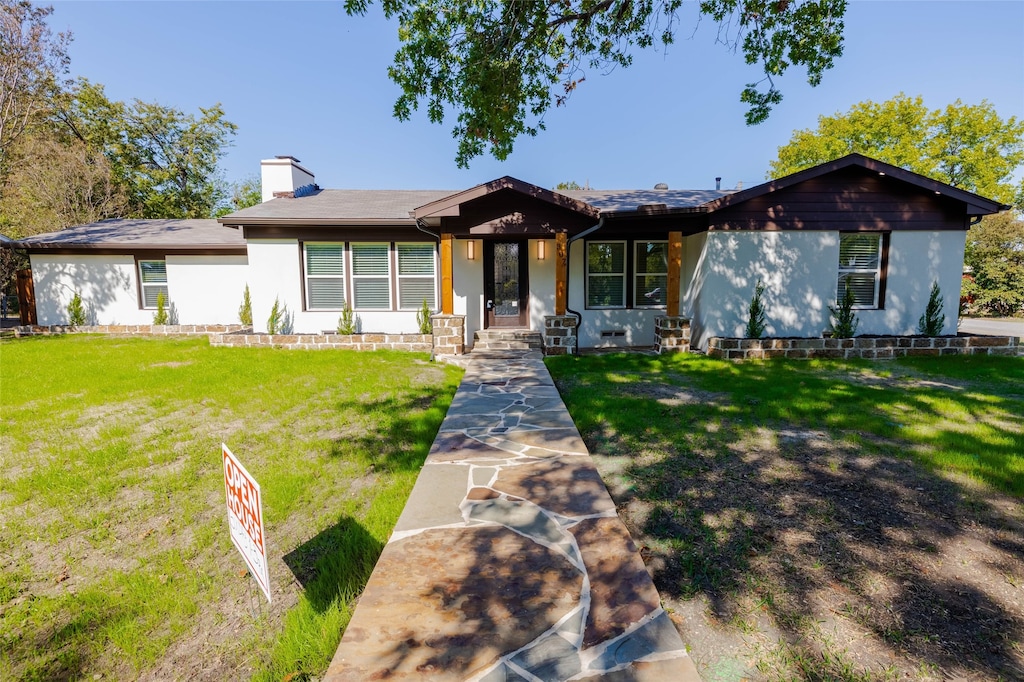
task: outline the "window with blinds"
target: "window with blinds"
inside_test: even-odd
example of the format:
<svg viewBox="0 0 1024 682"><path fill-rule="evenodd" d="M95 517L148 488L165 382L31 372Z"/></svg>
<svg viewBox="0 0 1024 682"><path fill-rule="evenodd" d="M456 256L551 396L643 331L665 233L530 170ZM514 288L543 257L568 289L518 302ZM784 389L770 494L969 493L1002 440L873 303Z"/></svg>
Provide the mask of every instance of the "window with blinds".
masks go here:
<svg viewBox="0 0 1024 682"><path fill-rule="evenodd" d="M432 311L436 308L436 266L435 249L433 243L400 243L396 245L398 276L398 296L400 309L419 309L425 300Z"/></svg>
<svg viewBox="0 0 1024 682"><path fill-rule="evenodd" d="M164 294L165 305L169 305L169 295L167 281L166 262L162 260L138 260L141 301L143 309L156 309L158 297L160 293Z"/></svg>
<svg viewBox="0 0 1024 682"><path fill-rule="evenodd" d="M626 242L587 242L587 258L586 299L588 308L625 308L626 258Z"/></svg>
<svg viewBox="0 0 1024 682"><path fill-rule="evenodd" d="M853 293L854 307L862 309L879 308L879 291L881 275L882 233L841 233L837 293L837 300L842 302L848 289Z"/></svg>
<svg viewBox="0 0 1024 682"><path fill-rule="evenodd" d="M667 301L668 263L668 241L639 241L634 244L635 249L633 307L664 307Z"/></svg>
<svg viewBox="0 0 1024 682"><path fill-rule="evenodd" d="M344 243L305 243L304 254L306 285L306 304L308 310L340 310L344 308L346 300L344 269Z"/></svg>
<svg viewBox="0 0 1024 682"><path fill-rule="evenodd" d="M353 310L391 310L391 286L390 243L355 243L351 244L352 268Z"/></svg>

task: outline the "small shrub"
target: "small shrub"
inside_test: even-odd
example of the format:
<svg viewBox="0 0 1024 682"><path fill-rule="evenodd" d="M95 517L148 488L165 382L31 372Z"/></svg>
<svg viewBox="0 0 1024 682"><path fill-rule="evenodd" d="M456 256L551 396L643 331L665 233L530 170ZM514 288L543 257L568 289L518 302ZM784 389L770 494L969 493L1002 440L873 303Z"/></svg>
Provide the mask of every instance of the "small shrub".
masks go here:
<svg viewBox="0 0 1024 682"><path fill-rule="evenodd" d="M242 302L238 312L240 322L244 325L251 326L253 321L251 300L249 287L246 285L243 295Z"/></svg>
<svg viewBox="0 0 1024 682"><path fill-rule="evenodd" d="M161 290L157 296L157 309L153 319L153 325L165 325L169 324L169 314L167 308L167 303L166 296Z"/></svg>
<svg viewBox="0 0 1024 682"><path fill-rule="evenodd" d="M356 331L356 325L353 313L348 303L346 302L339 318L338 326L337 330L339 334L346 335L353 335Z"/></svg>
<svg viewBox="0 0 1024 682"><path fill-rule="evenodd" d="M758 339L762 336L766 328L765 318L766 312L762 297L766 286L759 280L755 288L754 294L749 305L748 311L749 315L745 333L746 338Z"/></svg>
<svg viewBox="0 0 1024 682"><path fill-rule="evenodd" d="M424 298L421 309L417 312L417 323L421 334L432 334L432 322L431 318L432 312L426 299Z"/></svg>
<svg viewBox="0 0 1024 682"><path fill-rule="evenodd" d="M276 296L267 323L268 333L272 335L283 332L287 313L287 306L280 303Z"/></svg>
<svg viewBox="0 0 1024 682"><path fill-rule="evenodd" d="M829 310L833 317L833 338L853 338L859 325L859 320L853 310L855 299L852 291L847 280L847 286L844 287L844 294L841 301L837 301L837 307L829 306Z"/></svg>
<svg viewBox="0 0 1024 682"><path fill-rule="evenodd" d="M86 313L80 293L76 290L73 296L67 307L68 319L68 324L73 327L82 326L86 324Z"/></svg>
<svg viewBox="0 0 1024 682"><path fill-rule="evenodd" d="M937 281L932 284L929 298L924 315L919 320L918 330L922 335L933 337L941 335L945 320L945 315L941 313L944 302Z"/></svg>

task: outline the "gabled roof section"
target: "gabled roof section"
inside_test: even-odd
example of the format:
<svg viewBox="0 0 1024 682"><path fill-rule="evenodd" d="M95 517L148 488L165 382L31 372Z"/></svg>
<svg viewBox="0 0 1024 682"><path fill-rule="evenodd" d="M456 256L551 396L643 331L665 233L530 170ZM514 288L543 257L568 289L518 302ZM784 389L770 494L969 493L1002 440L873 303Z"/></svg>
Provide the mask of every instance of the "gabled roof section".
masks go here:
<svg viewBox="0 0 1024 682"><path fill-rule="evenodd" d="M448 217L460 216L460 205L500 191L508 190L593 218L596 222L601 211L585 202L517 179L510 176L509 175L436 200L418 207L409 214L416 219Z"/></svg>
<svg viewBox="0 0 1024 682"><path fill-rule="evenodd" d="M1011 207L890 164L857 153L853 153L839 159L807 169L716 199L705 204L708 211L714 211L736 205L754 198L850 167L858 167L911 184L925 190L962 202L966 205L967 215L986 215L993 214Z"/></svg>
<svg viewBox="0 0 1024 682"><path fill-rule="evenodd" d="M12 247L34 250L64 249L85 250L97 249L127 251L140 250L162 250L168 252L197 249L245 253L246 243L239 231L224 226L212 219L110 219L49 233L35 235L7 244Z"/></svg>

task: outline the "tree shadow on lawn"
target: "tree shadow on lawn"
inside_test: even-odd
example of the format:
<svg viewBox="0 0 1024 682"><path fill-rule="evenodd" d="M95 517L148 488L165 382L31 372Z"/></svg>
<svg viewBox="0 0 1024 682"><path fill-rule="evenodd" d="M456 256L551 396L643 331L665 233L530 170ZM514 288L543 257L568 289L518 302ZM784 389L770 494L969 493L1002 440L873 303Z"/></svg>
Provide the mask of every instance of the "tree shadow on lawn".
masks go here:
<svg viewBox="0 0 1024 682"><path fill-rule="evenodd" d="M790 363L663 362L657 359L620 359L618 366L597 364L566 370L560 383L583 435L604 472L622 515L641 544L662 596L685 600L705 598L711 623L746 623L766 613L790 650L818 662L799 674L811 678L836 675L823 654L831 645L820 628L833 628L841 651L865 670L881 671L893 666L915 675L923 665L986 679L1024 677L1024 615L1019 598L1024 575L1024 526L1019 501L969 482L954 482L902 456L923 446L899 439L900 425L891 424L894 404L935 421L920 438L925 446L949 447L999 462L1019 453L1023 421L1006 399L989 396L980 403L976 391L951 389L941 394L987 427L977 433L946 422L934 391L872 384L861 386L837 376L816 375ZM665 404L653 395L664 385L682 391L712 387L721 392L707 400ZM1011 469L983 471L988 480L1013 491L1020 485ZM612 382L612 391L597 388L612 373L639 372L633 382ZM593 386L587 371L597 372Z"/></svg>

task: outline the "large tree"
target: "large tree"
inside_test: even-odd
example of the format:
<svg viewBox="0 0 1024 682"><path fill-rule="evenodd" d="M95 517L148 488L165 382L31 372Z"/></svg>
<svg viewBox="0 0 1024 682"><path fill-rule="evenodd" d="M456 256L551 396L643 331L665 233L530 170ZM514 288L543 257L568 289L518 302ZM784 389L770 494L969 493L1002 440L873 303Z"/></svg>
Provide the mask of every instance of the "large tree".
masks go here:
<svg viewBox="0 0 1024 682"><path fill-rule="evenodd" d="M9 156L15 143L36 120L45 114L49 107L48 102L61 88L61 77L67 73L69 61L66 48L71 39L70 33L53 34L45 21L52 12L52 8L34 7L29 0L0 0L0 187L7 171Z"/></svg>
<svg viewBox="0 0 1024 682"><path fill-rule="evenodd" d="M988 100L972 106L958 100L942 109L930 110L920 96L912 98L902 94L881 103L867 101L856 104L845 113L819 117L817 129L796 130L788 143L779 148L777 159L771 163L768 177L778 177L836 159L850 153L860 153L1004 203L1018 203L1024 207L1024 185L1014 181L1014 174L1024 163L1024 122L1013 117L1003 120Z"/></svg>
<svg viewBox="0 0 1024 682"><path fill-rule="evenodd" d="M457 114L453 135L458 141L457 162L461 167L488 150L497 159L506 159L519 135L535 135L544 128L543 115L553 105L562 105L586 77L586 68L598 72L631 65L633 51L673 43L678 27L678 13L684 0L482 0L452 2L448 0L380 0L385 16L398 19L401 44L388 76L403 89L393 109L397 119L406 120L424 103L431 122L442 123L449 108ZM774 81L791 66L805 67L810 85L817 85L836 57L841 56L846 0L700 0L699 12L718 25L717 42L742 53L748 64L761 64L763 79L746 85L739 98L749 106L746 117L749 124L762 122L783 98ZM349 14L364 14L373 0L344 0Z"/></svg>
<svg viewBox="0 0 1024 682"><path fill-rule="evenodd" d="M971 310L1002 316L1020 315L1024 310L1024 223L1011 212L1006 212L993 216L989 216L969 230L965 254L965 264L970 268L970 277L965 281L962 294L970 301Z"/></svg>

